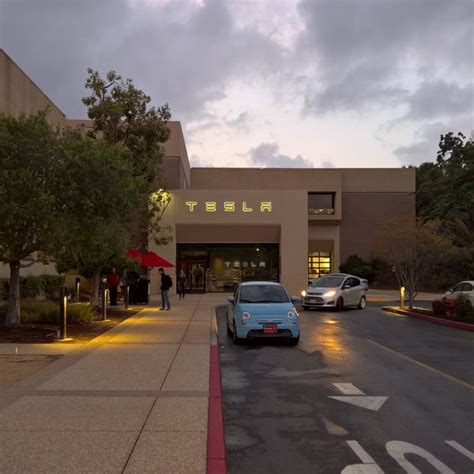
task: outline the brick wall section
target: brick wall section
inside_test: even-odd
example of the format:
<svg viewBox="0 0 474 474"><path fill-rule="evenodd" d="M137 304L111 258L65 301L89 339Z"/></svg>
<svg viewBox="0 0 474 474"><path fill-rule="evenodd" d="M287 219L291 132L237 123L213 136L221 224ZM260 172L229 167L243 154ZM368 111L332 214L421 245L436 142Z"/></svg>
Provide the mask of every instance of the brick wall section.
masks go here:
<svg viewBox="0 0 474 474"><path fill-rule="evenodd" d="M365 259L370 258L378 223L386 218L404 216L414 220L416 214L414 193L342 193L342 218L340 230L340 236L341 262L344 262L349 255L355 254Z"/></svg>

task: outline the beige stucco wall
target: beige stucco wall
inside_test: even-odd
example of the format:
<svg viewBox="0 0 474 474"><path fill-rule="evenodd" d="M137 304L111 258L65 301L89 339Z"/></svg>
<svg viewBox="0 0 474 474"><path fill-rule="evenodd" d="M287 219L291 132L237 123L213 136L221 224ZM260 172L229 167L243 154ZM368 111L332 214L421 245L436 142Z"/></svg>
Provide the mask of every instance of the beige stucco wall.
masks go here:
<svg viewBox="0 0 474 474"><path fill-rule="evenodd" d="M20 68L4 51L0 49L0 113L13 116L17 116L21 114L29 115L48 108L48 120L53 125L62 126L65 120L65 116L61 111L41 90Z"/></svg>
<svg viewBox="0 0 474 474"><path fill-rule="evenodd" d="M162 224L171 226L173 230L173 241L167 245L158 247L151 245L152 249L165 258L174 263L176 262L176 231L176 225L198 225L208 229L207 236L205 230L200 233L200 241L204 243L215 242L215 237L213 230L215 224L234 226L255 226L255 242L259 242L259 236L258 229L267 226L273 228L280 226L280 279L290 293L298 294L305 287L307 278L308 228L307 213L307 197L306 192L298 190L287 190L283 193L279 190L200 190L174 191L171 202L163 217ZM151 271L151 290L153 294L159 293L159 281L157 269ZM232 201L236 203L236 212L223 212L223 201ZM216 202L218 207L216 212L206 212L203 204L207 201ZM260 202L272 202L272 212L259 212ZM255 212L249 213L240 212L241 207L243 201L247 202L247 207L253 208ZM186 201L198 202L194 212L190 212L186 205ZM240 233L236 231L234 241L236 243L249 240L242 239ZM171 269L169 273L176 279L175 269ZM266 235L267 240L269 235L262 231L262 235Z"/></svg>

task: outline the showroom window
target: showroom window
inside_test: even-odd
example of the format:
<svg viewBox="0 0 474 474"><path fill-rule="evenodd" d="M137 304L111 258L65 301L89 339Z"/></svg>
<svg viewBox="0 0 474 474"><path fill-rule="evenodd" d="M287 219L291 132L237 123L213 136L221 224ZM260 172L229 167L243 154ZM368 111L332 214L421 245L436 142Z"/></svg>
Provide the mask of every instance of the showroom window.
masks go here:
<svg viewBox="0 0 474 474"><path fill-rule="evenodd" d="M334 209L335 193L308 193L308 214L317 215L334 215Z"/></svg>
<svg viewBox="0 0 474 474"><path fill-rule="evenodd" d="M311 252L308 256L308 279L312 279L317 278L322 275L330 273L331 269L331 256L329 252Z"/></svg>

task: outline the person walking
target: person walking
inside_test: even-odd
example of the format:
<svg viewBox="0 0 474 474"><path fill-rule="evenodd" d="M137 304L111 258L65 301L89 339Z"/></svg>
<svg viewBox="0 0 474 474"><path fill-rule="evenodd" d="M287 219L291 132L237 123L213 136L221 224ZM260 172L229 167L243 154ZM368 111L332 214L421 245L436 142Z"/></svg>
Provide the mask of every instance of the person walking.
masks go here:
<svg viewBox="0 0 474 474"><path fill-rule="evenodd" d="M161 287L160 285L162 299L161 310L169 310L171 309L169 301L169 296L168 294L169 290L172 286L172 280L170 276L165 273L164 269L160 266L159 271L161 278Z"/></svg>
<svg viewBox="0 0 474 474"><path fill-rule="evenodd" d="M107 278L106 280L109 288L110 294L110 305L113 306L117 305L117 301L118 287L120 282L120 278L116 271L116 267L113 267L111 271L111 272L108 273Z"/></svg>
<svg viewBox="0 0 474 474"><path fill-rule="evenodd" d="M179 299L184 299L185 295L185 289L187 282L186 274L185 274L184 270L181 270L177 280L178 286L178 291Z"/></svg>

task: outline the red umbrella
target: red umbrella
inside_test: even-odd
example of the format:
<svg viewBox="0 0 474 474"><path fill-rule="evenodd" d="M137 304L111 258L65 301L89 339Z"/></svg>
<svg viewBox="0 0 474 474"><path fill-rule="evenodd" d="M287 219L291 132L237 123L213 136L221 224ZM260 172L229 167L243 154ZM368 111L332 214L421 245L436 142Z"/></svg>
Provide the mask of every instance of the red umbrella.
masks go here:
<svg viewBox="0 0 474 474"><path fill-rule="evenodd" d="M141 254L141 266L146 267L157 267L170 268L175 266L168 261L158 255L154 251L149 251Z"/></svg>

